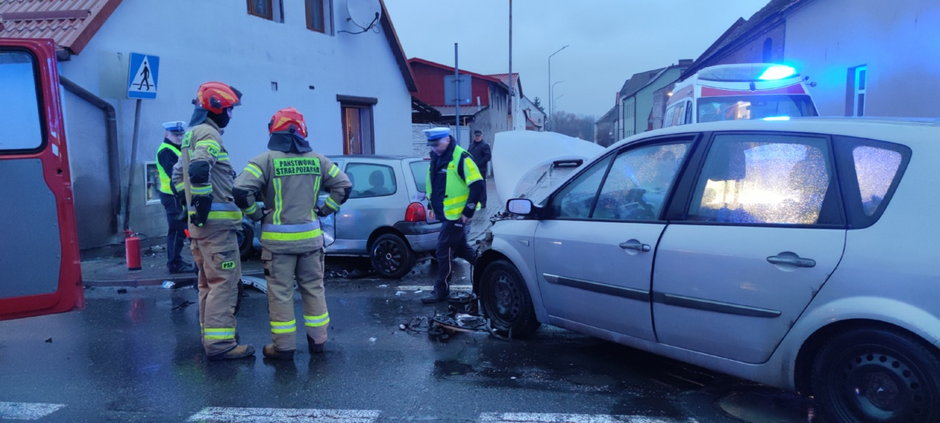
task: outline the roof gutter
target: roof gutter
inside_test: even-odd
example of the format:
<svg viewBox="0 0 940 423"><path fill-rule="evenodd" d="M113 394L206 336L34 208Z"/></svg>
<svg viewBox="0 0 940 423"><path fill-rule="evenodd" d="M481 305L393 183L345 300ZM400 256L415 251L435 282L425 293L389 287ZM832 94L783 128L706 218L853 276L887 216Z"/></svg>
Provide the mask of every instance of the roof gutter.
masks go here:
<svg viewBox="0 0 940 423"><path fill-rule="evenodd" d="M120 187L118 155L116 115L114 107L106 101L90 92L64 76L59 76L61 85L70 92L103 111L105 115L106 138L108 157L108 175L111 193L110 197L111 213L109 225L112 234L117 233L117 220L120 210Z"/></svg>

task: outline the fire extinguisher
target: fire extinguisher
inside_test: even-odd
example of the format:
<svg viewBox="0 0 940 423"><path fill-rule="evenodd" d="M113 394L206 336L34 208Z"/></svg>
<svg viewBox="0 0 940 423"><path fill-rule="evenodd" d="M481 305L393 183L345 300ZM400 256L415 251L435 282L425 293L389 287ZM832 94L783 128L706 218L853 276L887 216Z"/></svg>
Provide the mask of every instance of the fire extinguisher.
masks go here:
<svg viewBox="0 0 940 423"><path fill-rule="evenodd" d="M128 270L141 270L140 240L131 230L125 230L125 250L127 266Z"/></svg>

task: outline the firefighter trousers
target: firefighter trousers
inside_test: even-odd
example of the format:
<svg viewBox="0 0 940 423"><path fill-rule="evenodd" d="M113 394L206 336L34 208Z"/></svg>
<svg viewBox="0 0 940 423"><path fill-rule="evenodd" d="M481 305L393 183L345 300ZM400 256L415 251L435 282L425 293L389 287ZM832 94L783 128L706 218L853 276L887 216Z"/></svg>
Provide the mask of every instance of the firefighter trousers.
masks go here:
<svg viewBox="0 0 940 423"><path fill-rule="evenodd" d="M209 233L203 238L191 240L192 255L198 268L199 315L203 344L206 354L210 356L224 353L236 346L236 326L235 311L238 294L238 284L241 277L240 258L235 229L221 229Z"/></svg>
<svg viewBox="0 0 940 423"><path fill-rule="evenodd" d="M299 288L303 305L303 324L308 338L318 345L327 342L330 319L325 298L324 277L324 252L322 247L310 252L301 254L287 254L273 253L267 249L262 250L262 258L268 289L268 307L273 343L278 351L292 351L296 349L297 338L296 334L297 322L295 317L293 296L295 279Z"/></svg>

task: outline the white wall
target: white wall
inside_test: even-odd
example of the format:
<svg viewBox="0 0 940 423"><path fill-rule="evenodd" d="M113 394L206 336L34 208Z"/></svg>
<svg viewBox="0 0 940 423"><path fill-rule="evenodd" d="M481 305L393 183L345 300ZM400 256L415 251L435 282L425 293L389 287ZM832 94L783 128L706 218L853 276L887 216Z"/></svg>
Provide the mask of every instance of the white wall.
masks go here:
<svg viewBox="0 0 940 423"><path fill-rule="evenodd" d="M128 53L135 52L160 56L158 96L156 100L143 100L137 164L152 160L163 133L159 123L170 120L189 120L196 89L201 82L216 80L228 83L244 93L243 105L235 109L234 116L223 138L236 169L241 170L249 159L265 150L268 136L266 125L273 113L281 107L294 106L305 115L314 150L328 154L342 154L341 115L337 95L378 98L378 102L373 108L376 154L407 154L411 152L410 94L380 25L373 30L357 35L337 32L358 30L347 22L346 0L333 0L333 19L336 35L326 35L306 29L304 1L284 0L284 23L279 23L248 15L245 2L240 0L211 1L167 0L158 1L124 0L81 53L60 64L60 72L83 87L111 102L117 110L122 165L127 166L132 135L135 101L126 99ZM160 204L144 206L142 196L143 170L133 172L138 177L132 209L132 229L155 236L166 230ZM101 142L98 135L74 130L88 123L66 120L72 146ZM73 178L83 178L84 164L72 164L78 172ZM126 186L127 168L120 170L122 181ZM103 172L107 161L101 158L98 171ZM272 91L271 82L278 82L278 91Z"/></svg>
<svg viewBox="0 0 940 423"><path fill-rule="evenodd" d="M940 47L940 9L935 0L910 0L898 1L818 0L809 2L789 16L786 23L785 61L794 65L816 85L810 91L821 115L845 115L848 69L860 65L868 65L868 88L865 115L872 116L940 117L940 64L936 60Z"/></svg>

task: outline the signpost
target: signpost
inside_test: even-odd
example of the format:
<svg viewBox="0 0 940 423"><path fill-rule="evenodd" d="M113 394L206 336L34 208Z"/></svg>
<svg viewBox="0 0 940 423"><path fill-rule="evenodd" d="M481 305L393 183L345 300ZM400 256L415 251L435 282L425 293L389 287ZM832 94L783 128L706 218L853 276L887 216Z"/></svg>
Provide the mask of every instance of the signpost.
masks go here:
<svg viewBox="0 0 940 423"><path fill-rule="evenodd" d="M132 144L130 155L129 173L125 198L124 221L124 229L129 238L131 238L130 223L130 203L135 171L135 164L138 146L139 127L142 99L156 99L159 73L159 56L136 53L130 53L127 83L127 98L136 100Z"/></svg>

